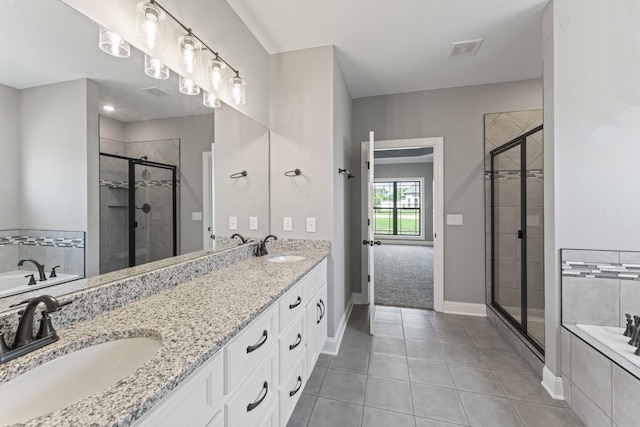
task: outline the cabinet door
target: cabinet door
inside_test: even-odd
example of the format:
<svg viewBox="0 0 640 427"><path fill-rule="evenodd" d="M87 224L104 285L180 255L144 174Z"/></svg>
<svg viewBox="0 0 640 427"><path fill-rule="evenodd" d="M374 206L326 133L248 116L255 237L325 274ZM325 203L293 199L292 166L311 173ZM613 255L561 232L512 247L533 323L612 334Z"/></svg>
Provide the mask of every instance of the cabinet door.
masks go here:
<svg viewBox="0 0 640 427"><path fill-rule="evenodd" d="M309 305L307 307L307 364L308 367L307 372L307 379L308 379L314 367L319 354L317 335L317 322L319 318L320 311L318 306L317 295L315 295L310 301Z"/></svg>
<svg viewBox="0 0 640 427"><path fill-rule="evenodd" d="M282 427L286 426L289 419L299 399L306 384L306 358L301 357L296 364L291 366L288 370L290 374L284 382L280 391L280 420Z"/></svg>
<svg viewBox="0 0 640 427"><path fill-rule="evenodd" d="M200 427L205 425L222 408L223 396L223 361L222 354L220 353L197 370L139 420L135 423L135 427L173 427L177 426Z"/></svg>
<svg viewBox="0 0 640 427"><path fill-rule="evenodd" d="M318 355L322 352L326 343L327 339L328 310L327 303L327 288L326 283L322 288L319 294L318 302L322 311L320 319L320 322L316 324L317 329L315 338L318 346Z"/></svg>

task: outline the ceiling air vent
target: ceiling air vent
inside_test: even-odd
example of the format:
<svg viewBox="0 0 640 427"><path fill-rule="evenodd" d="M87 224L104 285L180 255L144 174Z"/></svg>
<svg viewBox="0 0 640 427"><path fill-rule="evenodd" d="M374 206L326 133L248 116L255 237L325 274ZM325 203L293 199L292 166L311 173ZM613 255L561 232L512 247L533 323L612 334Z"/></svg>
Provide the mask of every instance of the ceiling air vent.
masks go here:
<svg viewBox="0 0 640 427"><path fill-rule="evenodd" d="M145 88L142 88L141 91L154 95L159 97L170 96L169 94L156 87L149 87Z"/></svg>
<svg viewBox="0 0 640 427"><path fill-rule="evenodd" d="M462 41L453 43L448 55L448 57L459 57L472 56L476 54L483 40L481 39L475 39L477 40Z"/></svg>

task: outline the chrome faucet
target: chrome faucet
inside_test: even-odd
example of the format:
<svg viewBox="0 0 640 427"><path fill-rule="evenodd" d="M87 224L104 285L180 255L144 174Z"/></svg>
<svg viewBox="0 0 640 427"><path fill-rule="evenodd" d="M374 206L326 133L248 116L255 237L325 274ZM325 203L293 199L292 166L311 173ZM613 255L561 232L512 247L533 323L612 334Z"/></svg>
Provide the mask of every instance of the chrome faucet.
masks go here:
<svg viewBox="0 0 640 427"><path fill-rule="evenodd" d="M247 243L247 239L246 239L241 235L238 233L236 233L231 236L231 239L238 237L241 241L240 245L241 244L243 244Z"/></svg>
<svg viewBox="0 0 640 427"><path fill-rule="evenodd" d="M264 238L264 239L258 246L256 249L256 256L260 257L268 254L268 250L267 249L266 244L269 238L273 238L274 240L278 240L278 238L274 235L269 235Z"/></svg>
<svg viewBox="0 0 640 427"><path fill-rule="evenodd" d="M52 325L49 314L61 309L61 307L72 302L71 300L66 302L60 303L54 297L47 295L42 295L23 301L19 304L27 304L25 308L18 313L21 315L13 344L9 348L4 341L4 334L0 332L0 363L3 363L47 345L58 340L58 335ZM45 304L46 308L42 313L39 329L34 338L33 329L34 317L36 310L41 303Z"/></svg>
<svg viewBox="0 0 640 427"><path fill-rule="evenodd" d="M42 265L36 261L32 259L21 259L17 265L18 266L23 266L24 262L29 262L33 263L36 267L38 271L39 275L39 280L42 281L46 281L47 279L45 274L45 270L44 265Z"/></svg>

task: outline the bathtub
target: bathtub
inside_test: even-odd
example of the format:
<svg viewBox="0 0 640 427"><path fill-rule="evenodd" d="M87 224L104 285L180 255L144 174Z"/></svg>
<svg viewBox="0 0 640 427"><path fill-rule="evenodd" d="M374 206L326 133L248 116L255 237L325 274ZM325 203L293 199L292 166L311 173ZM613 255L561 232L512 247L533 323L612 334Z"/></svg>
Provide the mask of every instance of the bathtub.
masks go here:
<svg viewBox="0 0 640 427"><path fill-rule="evenodd" d="M581 324L577 324L575 326L598 341L618 355L622 357L638 367L640 367L640 357L634 354L636 348L628 344L629 338L623 335L625 328L604 326Z"/></svg>
<svg viewBox="0 0 640 427"><path fill-rule="evenodd" d="M1 273L0 274L0 297L12 295L28 291L31 291L57 284L63 283L78 279L81 276L59 273L56 275L59 277L49 278L45 281L38 281L38 273L33 271L23 270L17 270ZM29 274L34 274L37 281L35 285L27 285L29 279L24 277Z"/></svg>

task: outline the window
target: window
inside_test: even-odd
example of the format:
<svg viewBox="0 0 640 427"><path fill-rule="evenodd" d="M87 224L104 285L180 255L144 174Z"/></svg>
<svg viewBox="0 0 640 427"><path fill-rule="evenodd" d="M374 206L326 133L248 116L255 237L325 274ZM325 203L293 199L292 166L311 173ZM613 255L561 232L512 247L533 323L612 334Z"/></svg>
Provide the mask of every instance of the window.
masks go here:
<svg viewBox="0 0 640 427"><path fill-rule="evenodd" d="M406 180L401 181L374 181L374 234L381 235L406 236L421 236L421 226L422 222L421 209L422 204L421 195L421 181L417 180Z"/></svg>

